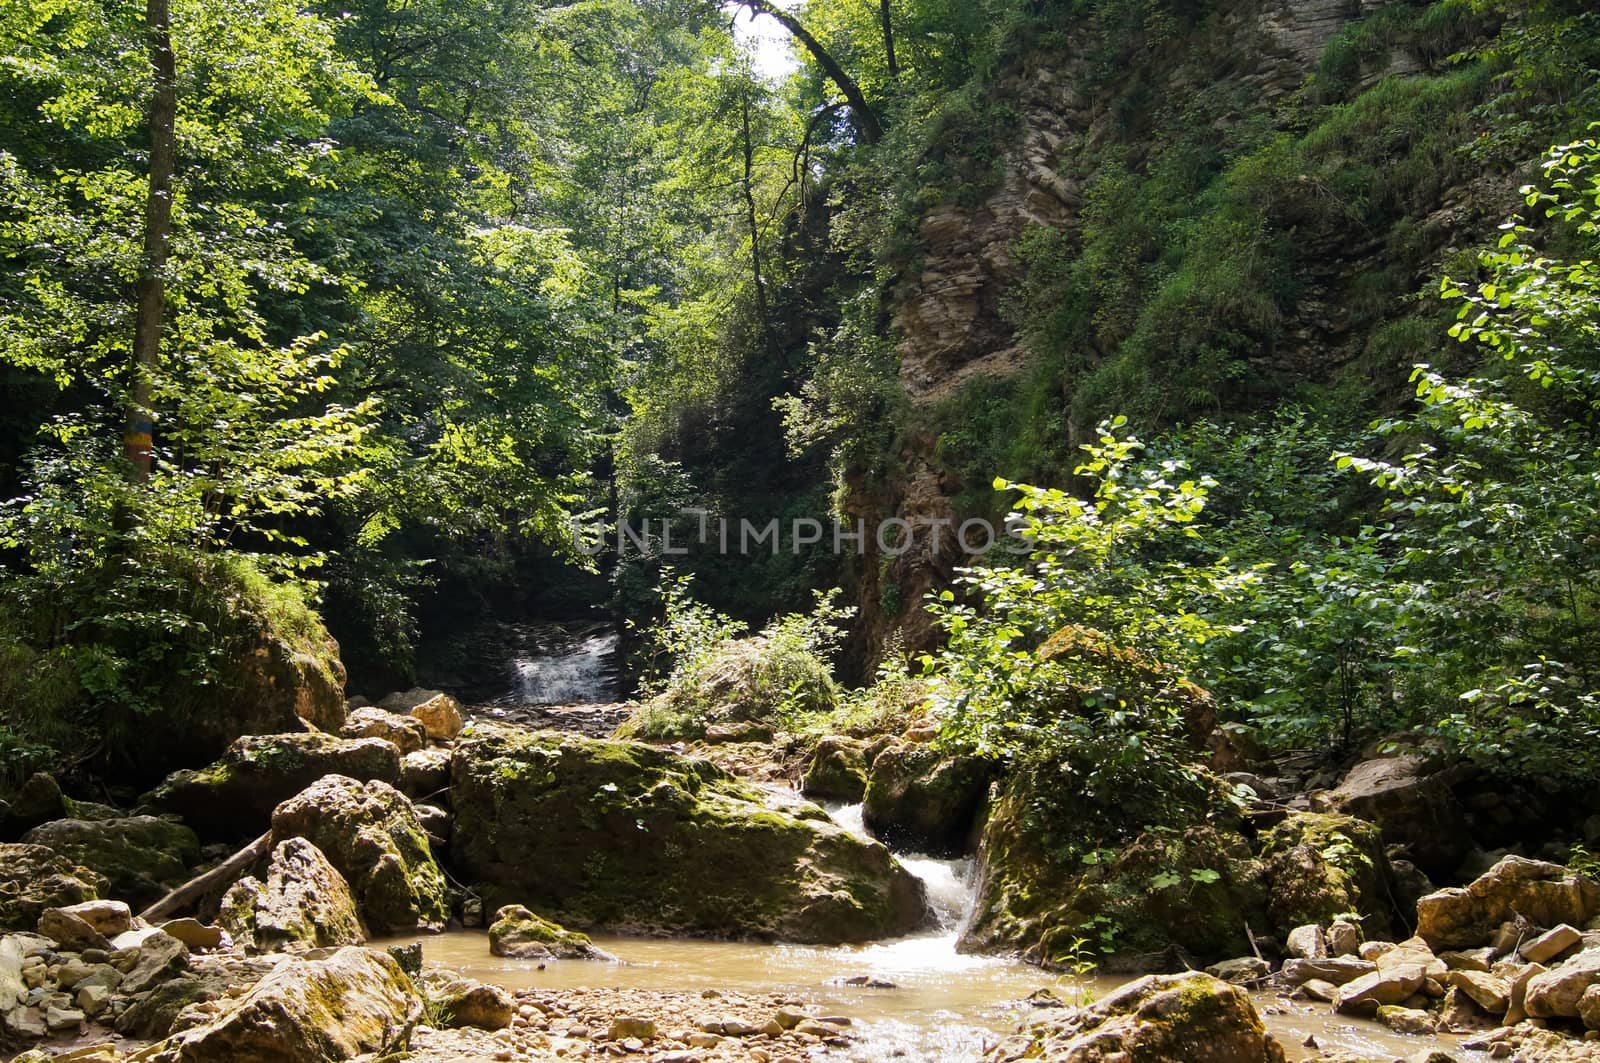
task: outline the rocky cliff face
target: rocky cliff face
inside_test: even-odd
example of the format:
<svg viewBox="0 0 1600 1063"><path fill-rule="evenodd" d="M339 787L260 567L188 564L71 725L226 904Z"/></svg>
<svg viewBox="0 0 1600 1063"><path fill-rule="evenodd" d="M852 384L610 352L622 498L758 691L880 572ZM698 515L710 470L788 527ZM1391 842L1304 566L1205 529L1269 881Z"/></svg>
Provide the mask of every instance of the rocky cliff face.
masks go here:
<svg viewBox="0 0 1600 1063"><path fill-rule="evenodd" d="M893 557L870 539L856 586L863 630L855 650L870 667L892 631L900 630L908 647L926 647L935 635L918 603L931 588L945 585L957 566L967 563L951 531L966 517L955 497L964 489L941 460L933 410L954 406L959 419L962 391L975 381L1016 377L1031 368L1036 356L1008 313L1007 301L1026 277L1017 242L1039 226L1073 235L1081 226L1085 195L1108 155L1152 167L1164 148L1143 113L1129 113L1125 80L1141 81L1143 107L1208 118L1219 134L1239 122L1264 122L1293 129L1325 51L1345 27L1388 6L1387 0L1225 0L1214 14L1161 41L1129 48L1130 67L1108 78L1082 48L1030 55L997 82L991 95L1019 114L1016 135L1003 157L997 182L976 207L946 203L927 210L916 230L921 256L899 276L892 293L892 322L900 356L899 383L912 408L887 476L851 480L845 511L871 528L887 517L904 518L920 531L908 551ZM1324 382L1345 371L1361 354L1371 331L1353 328L1351 306L1362 277L1392 265L1392 248L1381 233L1348 226L1294 229L1282 235L1297 244L1296 296L1282 324L1283 341L1249 355L1249 372ZM1408 274L1396 282L1414 292L1434 276L1443 253L1474 244L1514 201L1514 180L1484 176L1445 189L1417 216ZM1397 45L1362 59L1359 84L1368 88L1386 77L1428 76L1422 58ZM1065 394L1061 402L1069 442L1081 442L1087 425L1077 424ZM1202 93L1210 101L1233 101L1222 109L1187 105ZM944 528L938 543L921 530L936 524ZM1091 362L1105 352L1078 352ZM1318 188L1298 190L1315 200Z"/></svg>

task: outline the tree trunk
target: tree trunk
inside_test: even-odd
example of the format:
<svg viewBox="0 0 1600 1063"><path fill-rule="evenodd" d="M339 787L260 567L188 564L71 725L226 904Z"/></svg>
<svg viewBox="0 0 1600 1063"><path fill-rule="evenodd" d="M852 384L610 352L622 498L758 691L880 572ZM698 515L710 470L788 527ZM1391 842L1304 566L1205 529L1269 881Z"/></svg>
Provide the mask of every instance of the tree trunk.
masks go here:
<svg viewBox="0 0 1600 1063"><path fill-rule="evenodd" d="M766 288L763 276L760 246L760 230L757 204L754 191L754 150L750 111L751 107L750 91L747 85L741 95L742 149L743 172L741 186L746 208L746 217L751 245L751 258L752 278L762 332L770 351L782 363L782 353L773 339Z"/></svg>
<svg viewBox="0 0 1600 1063"><path fill-rule="evenodd" d="M889 77L898 80L899 74L892 23L891 0L880 0L880 16Z"/></svg>
<svg viewBox="0 0 1600 1063"><path fill-rule="evenodd" d="M133 352L134 368L124 436L125 453L132 466L131 477L137 482L147 482L151 471L154 419L152 404L153 377L159 364L166 302L164 276L170 245L173 198L172 183L176 165L175 133L176 87L175 57L172 45L169 0L147 0L147 32L153 76L153 92L149 109L150 158L142 266L136 289L136 313Z"/></svg>
<svg viewBox="0 0 1600 1063"><path fill-rule="evenodd" d="M799 40L848 101L856 127L867 144L876 144L882 137L882 127L878 117L868 104L858 85L795 16L767 0L737 0L741 5L754 14L766 14L782 24L795 39Z"/></svg>

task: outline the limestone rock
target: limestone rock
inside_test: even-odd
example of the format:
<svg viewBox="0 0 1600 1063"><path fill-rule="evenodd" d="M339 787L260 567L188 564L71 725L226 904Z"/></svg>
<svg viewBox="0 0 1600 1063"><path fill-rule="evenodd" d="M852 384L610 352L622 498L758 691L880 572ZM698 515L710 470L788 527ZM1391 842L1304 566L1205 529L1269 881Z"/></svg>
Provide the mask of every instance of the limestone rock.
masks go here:
<svg viewBox="0 0 1600 1063"><path fill-rule="evenodd" d="M248 876L234 884L223 898L219 920L237 945L264 952L361 944L366 940L349 885L321 851L309 841L296 837L279 842L270 856L264 882Z"/></svg>
<svg viewBox="0 0 1600 1063"><path fill-rule="evenodd" d="M206 768L176 772L140 800L146 810L174 814L205 838L242 839L253 837L266 829L274 809L324 776L335 773L359 780L376 779L391 783L399 779L399 751L392 743L379 739L345 739L315 732L245 736L232 744L220 760Z"/></svg>
<svg viewBox="0 0 1600 1063"><path fill-rule="evenodd" d="M985 1057L987 1063L1005 1063L1025 1056L1060 1063L1092 1063L1115 1059L1211 1063L1283 1063L1283 1047L1267 1033L1245 990L1194 972L1171 976L1151 975L1126 984L1069 1019L1050 1020L1030 1026L1026 1042L1014 1049L1005 1041Z"/></svg>
<svg viewBox="0 0 1600 1063"><path fill-rule="evenodd" d="M1523 1006L1528 1016L1543 1019L1579 1017L1578 1003L1590 986L1600 984L1600 949L1588 949L1569 959L1561 965L1534 976L1527 982L1525 1000Z"/></svg>
<svg viewBox="0 0 1600 1063"><path fill-rule="evenodd" d="M277 807L272 816L273 837L277 842L296 837L305 838L321 851L349 884L366 925L374 934L398 934L443 927L449 913L444 876L433 857L425 832L410 801L387 783L375 780L364 783L339 775L328 775Z"/></svg>
<svg viewBox="0 0 1600 1063"><path fill-rule="evenodd" d="M1510 1003L1510 986L1508 982L1489 973L1470 971L1452 971L1446 980L1450 986L1459 990L1487 1013L1494 1015L1504 1015Z"/></svg>
<svg viewBox="0 0 1600 1063"><path fill-rule="evenodd" d="M1586 1028L1590 1030L1600 1030L1600 985L1590 985L1579 999L1578 1006L1579 1017L1583 1022Z"/></svg>
<svg viewBox="0 0 1600 1063"><path fill-rule="evenodd" d="M657 1035L657 1023L650 1018L622 1016L612 1020L608 1033L609 1039L616 1040L635 1038L642 1040L653 1040Z"/></svg>
<svg viewBox="0 0 1600 1063"><path fill-rule="evenodd" d="M33 931L45 909L72 905L83 901L97 899L109 886L104 877L71 861L46 847L26 844L0 844L0 931Z"/></svg>
<svg viewBox="0 0 1600 1063"><path fill-rule="evenodd" d="M54 910L81 919L100 934L108 938L124 933L132 927L132 914L128 904L117 900L93 900L59 908Z"/></svg>
<svg viewBox="0 0 1600 1063"><path fill-rule="evenodd" d="M1208 966L1205 973L1226 982L1237 984L1245 984L1262 980L1270 974L1271 966L1259 957L1250 956L1231 959Z"/></svg>
<svg viewBox="0 0 1600 1063"><path fill-rule="evenodd" d="M119 988L125 994L137 994L179 972L188 966L188 950L180 941L162 931L156 930L146 936L138 947L137 960L122 978Z"/></svg>
<svg viewBox="0 0 1600 1063"><path fill-rule="evenodd" d="M410 708L409 715L423 723L428 740L444 742L452 741L464 730L465 720L459 702L447 694L433 692L433 696Z"/></svg>
<svg viewBox="0 0 1600 1063"><path fill-rule="evenodd" d="M1365 975L1376 972L1378 968L1374 962L1354 958L1342 957L1316 960L1306 959L1292 959L1285 962L1282 969L1283 978L1291 984L1303 984L1312 980L1321 980L1337 985L1343 985Z"/></svg>
<svg viewBox="0 0 1600 1063"><path fill-rule="evenodd" d="M453 861L470 882L482 885L486 904L522 903L567 922L643 931L775 937L804 942L852 941L908 933L930 920L923 885L900 866L883 846L857 838L833 824L819 808L741 782L712 764L641 744L477 726L457 743L452 757Z"/></svg>
<svg viewBox="0 0 1600 1063"><path fill-rule="evenodd" d="M403 1050L424 1010L414 986L390 956L362 948L347 947L322 960L291 958L282 961L250 991L226 1007L215 1021L174 1036L149 1063L235 1063L239 1060L271 1060L275 1063L328 1063L374 1054L384 1056Z"/></svg>
<svg viewBox="0 0 1600 1063"><path fill-rule="evenodd" d="M1326 811L1340 812L1374 822L1381 828L1384 844L1405 846L1418 866L1430 873L1449 873L1455 870L1472 846L1464 813L1444 779L1428 770L1430 762L1422 757L1402 756L1363 761L1351 768L1338 787L1321 797Z"/></svg>
<svg viewBox="0 0 1600 1063"><path fill-rule="evenodd" d="M29 777L0 811L0 841L15 841L38 824L71 816L68 803L55 779L50 774L40 772Z"/></svg>
<svg viewBox="0 0 1600 1063"><path fill-rule="evenodd" d="M1341 920L1333 923L1328 929L1325 936L1329 955L1337 957L1354 955L1358 953L1363 937L1362 928L1352 923Z"/></svg>
<svg viewBox="0 0 1600 1063"><path fill-rule="evenodd" d="M1325 936L1321 927L1316 924L1305 924L1290 931L1286 939L1286 946L1290 955L1296 958L1314 960L1327 958L1329 952Z"/></svg>
<svg viewBox="0 0 1600 1063"><path fill-rule="evenodd" d="M1567 924L1562 924L1528 941L1523 942L1517 951L1525 962L1546 964L1553 961L1563 954L1578 947L1583 941L1583 936L1577 929Z"/></svg>
<svg viewBox="0 0 1600 1063"><path fill-rule="evenodd" d="M181 918L161 923L161 930L177 939L192 951L215 949L221 946L223 939L223 931L221 927L205 924L194 918Z"/></svg>
<svg viewBox="0 0 1600 1063"><path fill-rule="evenodd" d="M1385 937L1393 926L1388 878L1390 869L1379 830L1372 824L1351 816L1323 813L1292 813L1263 836L1258 854L1264 865L1268 886L1268 909L1273 925L1285 931L1304 924L1328 925L1340 914L1354 912L1361 916L1363 928L1368 936Z"/></svg>
<svg viewBox="0 0 1600 1063"><path fill-rule="evenodd" d="M38 934L55 942L61 949L78 952L88 949L110 950L109 941L90 923L67 908L47 908L41 915L38 926Z"/></svg>
<svg viewBox="0 0 1600 1063"><path fill-rule="evenodd" d="M81 866L103 875L108 881L108 891L140 910L191 878L191 869L200 859L200 842L191 828L165 818L143 815L100 820L62 819L37 826L24 837L25 842L49 847Z"/></svg>
<svg viewBox="0 0 1600 1063"><path fill-rule="evenodd" d="M922 744L900 744L881 751L873 761L864 794L863 820L868 829L893 847L942 856L957 856L970 851L974 825L987 796L994 769L992 763L971 757L942 754Z"/></svg>
<svg viewBox="0 0 1600 1063"><path fill-rule="evenodd" d="M1472 948L1486 943L1500 925L1518 914L1542 927L1566 923L1581 927L1600 913L1600 885L1559 865L1509 855L1466 887L1441 889L1420 899L1417 906L1417 933L1437 949Z"/></svg>
<svg viewBox="0 0 1600 1063"><path fill-rule="evenodd" d="M428 798L448 789L450 781L450 752L443 749L429 749L408 753L402 758L398 789L407 796L415 800Z"/></svg>
<svg viewBox="0 0 1600 1063"><path fill-rule="evenodd" d="M1376 1017L1379 1023L1400 1034L1416 1036L1426 1036L1434 1033L1434 1021L1431 1015L1425 1010L1395 1005L1378 1006Z"/></svg>
<svg viewBox="0 0 1600 1063"><path fill-rule="evenodd" d="M402 755L418 751L426 745L428 736L425 726L421 720L408 716L392 713L376 707L363 707L350 712L340 730L342 736L353 739L374 738L389 741L397 747Z"/></svg>
<svg viewBox="0 0 1600 1063"><path fill-rule="evenodd" d="M612 959L607 953L595 947L586 935L571 931L539 916L522 905L507 905L498 910L488 932L491 955L523 959L555 958L560 959Z"/></svg>
<svg viewBox="0 0 1600 1063"><path fill-rule="evenodd" d="M819 740L802 780L802 792L813 799L861 802L867 788L868 768L864 742L844 736L828 736Z"/></svg>
<svg viewBox="0 0 1600 1063"><path fill-rule="evenodd" d="M501 987L461 977L429 989L428 995L446 1027L474 1027L489 1030L501 1030L511 1025L515 1004L511 994Z"/></svg>
<svg viewBox="0 0 1600 1063"><path fill-rule="evenodd" d="M1336 1004L1337 1011L1371 1015L1379 1006L1401 1004L1421 989L1427 977L1421 966L1409 965L1377 971L1361 976L1342 986Z"/></svg>

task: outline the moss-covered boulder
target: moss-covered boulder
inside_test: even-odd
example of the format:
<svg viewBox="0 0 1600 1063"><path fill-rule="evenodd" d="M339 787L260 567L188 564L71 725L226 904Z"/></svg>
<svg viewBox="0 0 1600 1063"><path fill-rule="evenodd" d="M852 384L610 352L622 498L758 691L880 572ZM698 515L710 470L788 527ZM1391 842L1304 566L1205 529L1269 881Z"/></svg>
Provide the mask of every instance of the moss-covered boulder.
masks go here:
<svg viewBox="0 0 1600 1063"><path fill-rule="evenodd" d="M863 740L842 736L828 736L819 740L806 769L802 782L802 792L813 799L858 802L864 798L868 779L867 743Z"/></svg>
<svg viewBox="0 0 1600 1063"><path fill-rule="evenodd" d="M200 843L192 829L163 817L133 816L106 820L63 819L40 825L28 832L23 841L47 847L80 865L106 878L110 894L129 903L135 910L144 908L190 878L190 871L200 860Z"/></svg>
<svg viewBox="0 0 1600 1063"><path fill-rule="evenodd" d="M0 841L14 841L39 824L71 816L68 803L55 779L47 773L35 773L24 782L0 811Z"/></svg>
<svg viewBox="0 0 1600 1063"><path fill-rule="evenodd" d="M262 952L362 944L366 939L347 880L310 841L296 837L281 841L272 851L263 881L249 875L235 883L222 898L218 922L228 931L236 946Z"/></svg>
<svg viewBox="0 0 1600 1063"><path fill-rule="evenodd" d="M379 780L362 781L330 774L278 806L271 818L275 843L298 837L310 841L348 881L367 927L375 934L401 934L423 929L441 929L449 917L446 881L434 858L424 828L411 802L391 785Z"/></svg>
<svg viewBox="0 0 1600 1063"><path fill-rule="evenodd" d="M608 954L595 947L587 935L569 930L554 922L538 915L522 905L507 905L498 910L488 932L491 954L495 956L524 959L612 959Z"/></svg>
<svg viewBox="0 0 1600 1063"><path fill-rule="evenodd" d="M322 960L285 959L252 989L228 1005L217 1020L175 1036L147 1056L149 1063L235 1063L239 1060L271 1060L275 1063L326 1063L370 1056L385 1056L404 1050L424 1010L420 995L394 959L383 953L349 946Z"/></svg>
<svg viewBox="0 0 1600 1063"><path fill-rule="evenodd" d="M979 887L973 914L960 943L965 951L1020 951L1031 961L1054 967L1075 960L1074 939L1087 938L1089 949L1107 958L1112 968L1144 965L1146 956L1181 950L1203 964L1251 952L1247 924L1259 931L1267 927L1266 894L1262 867L1221 807L1209 822L1201 815L1194 826L1146 829L1129 839L1094 848L1083 843L1085 824L1093 826L1095 810L1052 793L1049 800L1036 800L1034 778L1024 773L1010 780L995 803L980 844Z"/></svg>
<svg viewBox="0 0 1600 1063"><path fill-rule="evenodd" d="M1215 702L1208 691L1176 675L1168 666L1129 647L1118 645L1100 631L1079 625L1067 625L1045 641L1035 653L1041 660L1070 668L1075 663L1082 663L1089 674L1100 676L1113 687L1122 701L1134 708L1159 703L1175 712L1182 725L1183 735L1191 750L1204 751L1216 726ZM1062 691L1062 702L1055 707L1056 711L1079 713L1084 709L1081 696L1086 691Z"/></svg>
<svg viewBox="0 0 1600 1063"><path fill-rule="evenodd" d="M648 932L774 938L806 942L856 941L907 933L930 919L923 888L881 845L859 839L833 824L819 808L741 782L707 762L636 743L476 726L464 734L452 756L452 797L456 818L451 854L462 875L478 886L489 907L521 902L571 925Z"/></svg>
<svg viewBox="0 0 1600 1063"><path fill-rule="evenodd" d="M1395 926L1390 872L1380 830L1369 822L1339 814L1298 813L1292 814L1261 837L1259 852L1268 885L1268 909L1274 926L1282 935L1303 924L1328 925L1338 916L1356 912L1367 938L1389 939Z"/></svg>
<svg viewBox="0 0 1600 1063"><path fill-rule="evenodd" d="M1151 975L1126 984L1091 1006L1026 1026L1019 1035L1005 1040L985 1055L985 1063L1011 1063L1023 1059L1057 1063L1101 1063L1112 1060L1134 1063L1284 1063L1285 1050L1265 1028L1246 991L1205 974L1192 972L1171 976Z"/></svg>
<svg viewBox="0 0 1600 1063"><path fill-rule="evenodd" d="M110 886L104 876L76 864L64 856L44 846L18 843L0 844L0 931L33 932L43 912L48 908L63 907L101 898Z"/></svg>
<svg viewBox="0 0 1600 1063"><path fill-rule="evenodd" d="M615 732L619 738L698 739L707 737L708 731L741 724L780 725L786 717L824 713L835 706L839 693L827 662L803 647L761 636L724 642L694 666L675 673L667 690L639 707Z"/></svg>
<svg viewBox="0 0 1600 1063"><path fill-rule="evenodd" d="M204 838L246 839L267 830L274 808L323 777L333 773L360 780L398 781L401 755L393 744L377 738L349 739L318 733L248 735L235 741L220 760L202 769L177 771L140 800L140 811L175 815Z"/></svg>
<svg viewBox="0 0 1600 1063"><path fill-rule="evenodd" d="M942 856L956 856L973 850L975 827L995 773L993 761L941 752L925 744L906 742L885 749L874 758L864 794L863 820L868 829L894 848Z"/></svg>

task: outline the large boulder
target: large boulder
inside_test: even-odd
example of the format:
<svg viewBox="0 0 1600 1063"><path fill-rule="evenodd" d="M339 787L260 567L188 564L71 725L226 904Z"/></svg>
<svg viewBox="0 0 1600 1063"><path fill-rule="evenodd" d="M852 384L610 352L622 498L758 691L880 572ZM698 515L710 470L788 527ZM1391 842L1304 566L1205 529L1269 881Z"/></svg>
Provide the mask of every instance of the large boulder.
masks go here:
<svg viewBox="0 0 1600 1063"><path fill-rule="evenodd" d="M1600 883L1555 864L1509 855L1466 887L1437 890L1417 901L1417 933L1436 949L1465 949L1487 944L1500 924L1520 916L1540 927L1554 927L1564 923L1581 927L1600 915Z"/></svg>
<svg viewBox="0 0 1600 1063"><path fill-rule="evenodd" d="M203 769L177 771L141 799L141 810L176 815L203 837L237 839L253 837L266 829L274 808L324 776L335 773L359 780L376 779L391 783L399 780L400 753L392 743L379 739L344 739L314 732L244 736L233 743L220 760Z"/></svg>
<svg viewBox="0 0 1600 1063"><path fill-rule="evenodd" d="M386 1056L404 1050L424 1010L421 998L396 961L384 953L349 946L322 960L286 958L252 989L228 1005L216 1020L176 1035L147 1057L149 1063L234 1063L239 1060L271 1060L275 1063L326 1063L368 1056Z"/></svg>
<svg viewBox="0 0 1600 1063"><path fill-rule="evenodd" d="M1262 869L1238 831L1210 825L1145 831L1113 847L1087 850L1062 843L1078 818L1072 807L1041 808L1035 799L1038 784L1024 773L1010 779L994 806L983 833L979 856L977 898L961 939L963 951L1019 951L1029 960L1050 967L1069 965L1077 958L1076 938L1090 939L1096 951L1113 953L1109 966L1127 970L1149 969L1148 954L1167 954L1162 966L1179 969L1174 946L1203 964L1252 952L1246 925L1265 930L1267 919Z"/></svg>
<svg viewBox="0 0 1600 1063"><path fill-rule="evenodd" d="M820 739L804 774L801 789L806 796L814 799L850 802L861 802L866 791L868 776L868 764L865 752L866 743L859 739L835 735Z"/></svg>
<svg viewBox="0 0 1600 1063"><path fill-rule="evenodd" d="M69 803L53 777L45 773L36 773L29 777L0 809L0 841L12 841L20 839L27 831L40 824L70 816Z"/></svg>
<svg viewBox="0 0 1600 1063"><path fill-rule="evenodd" d="M328 775L280 805L271 816L274 841L297 837L308 839L348 881L366 924L374 934L401 934L423 929L441 929L449 916L446 881L433 856L425 830L410 800L384 781L372 780L364 783L341 775Z"/></svg>
<svg viewBox="0 0 1600 1063"><path fill-rule="evenodd" d="M248 876L235 883L222 899L219 920L236 945L263 952L362 944L366 940L349 884L320 850L309 841L299 837L286 839L273 848L264 881Z"/></svg>
<svg viewBox="0 0 1600 1063"><path fill-rule="evenodd" d="M0 845L0 931L34 931L44 910L97 899L107 891L109 885L104 876L78 865L51 849L38 845L14 843Z"/></svg>
<svg viewBox="0 0 1600 1063"><path fill-rule="evenodd" d="M1091 1006L1027 1025L1019 1036L1006 1039L985 1056L985 1063L1013 1063L1020 1060L1040 1060L1046 1063L1104 1063L1112 1060L1154 1063L1284 1063L1284 1048L1267 1032L1246 991L1205 974L1192 972L1172 976L1151 975L1128 983Z"/></svg>
<svg viewBox="0 0 1600 1063"><path fill-rule="evenodd" d="M1455 872L1473 845L1465 815L1442 773L1431 771L1433 760L1419 756L1399 756L1362 761L1349 770L1338 787L1318 796L1319 810L1346 814L1377 823L1386 844L1404 846L1415 864L1431 875L1447 875Z"/></svg>
<svg viewBox="0 0 1600 1063"><path fill-rule="evenodd" d="M367 706L351 710L339 731L346 738L377 738L392 742L399 750L402 755L419 751L427 745L428 735L423 722L410 716L393 713L377 707Z"/></svg>
<svg viewBox="0 0 1600 1063"><path fill-rule="evenodd" d="M534 913L522 905L507 905L498 910L488 932L491 955L523 959L612 959L609 955L594 946L587 935L569 930Z"/></svg>
<svg viewBox="0 0 1600 1063"><path fill-rule="evenodd" d="M723 642L688 672L675 674L669 688L642 706L617 728L617 737L706 739L708 732L722 731L726 736L767 732L788 713L821 713L834 707L839 693L827 663L809 650L787 642L759 636Z"/></svg>
<svg viewBox="0 0 1600 1063"><path fill-rule="evenodd" d="M1528 1016L1538 1019L1577 1018L1581 1015L1579 1003L1591 986L1600 985L1600 948L1592 948L1579 953L1558 966L1533 976L1527 981L1523 1006Z"/></svg>
<svg viewBox="0 0 1600 1063"><path fill-rule="evenodd" d="M873 761L864 794L863 822L875 835L897 849L916 851L938 856L957 856L972 850L977 819L984 806L995 771L993 761L941 752L925 744L903 743L884 749Z"/></svg>
<svg viewBox="0 0 1600 1063"><path fill-rule="evenodd" d="M393 713L407 714L423 723L428 739L435 741L453 741L465 726L464 715L459 702L449 695L436 690L414 688L408 691L392 694L382 699L379 706Z"/></svg>
<svg viewBox="0 0 1600 1063"><path fill-rule="evenodd" d="M135 816L104 820L61 819L35 827L22 839L27 843L45 846L107 878L109 892L137 909L144 908L190 878L190 870L200 861L200 845L196 834L186 826L161 817Z"/></svg>
<svg viewBox="0 0 1600 1063"><path fill-rule="evenodd" d="M1303 925L1327 926L1344 913L1358 913L1367 938L1386 938L1391 934L1394 914L1389 883L1390 872L1379 829L1374 824L1353 817L1334 814L1300 813L1291 815L1263 835L1258 855L1264 866L1268 891L1268 910L1274 928L1284 933Z"/></svg>
<svg viewBox="0 0 1600 1063"><path fill-rule="evenodd" d="M908 933L931 918L921 883L902 868L882 845L860 839L833 824L818 807L746 784L707 762L642 744L477 727L463 734L452 757L453 861L470 882L480 884L487 906L521 902L570 924L649 932L768 937L807 942L856 941Z"/></svg>

